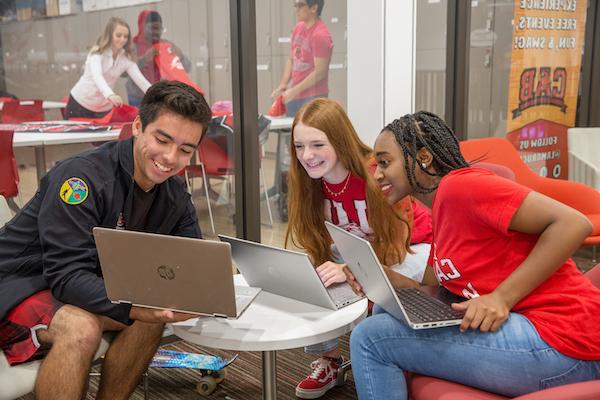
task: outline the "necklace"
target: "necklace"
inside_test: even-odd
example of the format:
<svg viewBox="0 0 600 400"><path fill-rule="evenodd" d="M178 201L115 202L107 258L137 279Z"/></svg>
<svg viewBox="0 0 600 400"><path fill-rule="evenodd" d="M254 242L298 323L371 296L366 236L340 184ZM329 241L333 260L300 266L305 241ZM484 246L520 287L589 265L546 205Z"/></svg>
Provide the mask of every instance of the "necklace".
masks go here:
<svg viewBox="0 0 600 400"><path fill-rule="evenodd" d="M349 181L351 173L349 171L344 184L344 185L340 191L336 192L332 191L328 185L325 179L322 179L323 185L325 189L332 197L336 197L341 195L346 191Z"/></svg>

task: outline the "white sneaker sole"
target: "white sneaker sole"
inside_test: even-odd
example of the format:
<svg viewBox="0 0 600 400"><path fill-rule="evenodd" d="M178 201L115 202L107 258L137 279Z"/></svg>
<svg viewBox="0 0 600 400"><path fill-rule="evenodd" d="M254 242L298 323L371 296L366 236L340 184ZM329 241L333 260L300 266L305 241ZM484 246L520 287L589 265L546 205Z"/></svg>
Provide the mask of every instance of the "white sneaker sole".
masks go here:
<svg viewBox="0 0 600 400"><path fill-rule="evenodd" d="M328 384L319 389L304 389L297 387L295 392L297 397L303 399L316 399L322 397L327 391L336 386L337 380L333 380Z"/></svg>

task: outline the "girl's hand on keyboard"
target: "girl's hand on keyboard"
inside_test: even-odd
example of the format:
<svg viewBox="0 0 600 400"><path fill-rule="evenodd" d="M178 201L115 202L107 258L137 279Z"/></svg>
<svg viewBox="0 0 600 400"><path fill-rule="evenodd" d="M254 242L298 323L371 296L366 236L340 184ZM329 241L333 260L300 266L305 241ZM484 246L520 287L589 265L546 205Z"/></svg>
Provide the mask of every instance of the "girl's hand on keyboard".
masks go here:
<svg viewBox="0 0 600 400"><path fill-rule="evenodd" d="M492 292L492 293L478 297L459 303L452 303L452 309L459 311L466 311L460 326L461 332L471 329L478 329L483 332L494 332L499 329L502 324L509 316L510 308L506 303L499 295Z"/></svg>
<svg viewBox="0 0 600 400"><path fill-rule="evenodd" d="M364 294L362 290L362 287L355 277L352 273L347 266L344 266L344 272L346 276L346 280L350 285L354 292L358 295L363 296Z"/></svg>
<svg viewBox="0 0 600 400"><path fill-rule="evenodd" d="M347 269L345 264L339 264L329 261L328 261L317 267L316 270L325 286L328 287L335 283L341 283L346 281L346 275L344 272L344 268Z"/></svg>

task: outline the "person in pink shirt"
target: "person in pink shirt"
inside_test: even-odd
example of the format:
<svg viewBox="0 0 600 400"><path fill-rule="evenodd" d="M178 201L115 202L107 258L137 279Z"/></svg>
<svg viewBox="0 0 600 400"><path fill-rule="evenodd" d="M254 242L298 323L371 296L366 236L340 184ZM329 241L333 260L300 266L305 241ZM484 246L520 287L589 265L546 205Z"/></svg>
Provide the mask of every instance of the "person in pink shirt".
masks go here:
<svg viewBox="0 0 600 400"><path fill-rule="evenodd" d="M329 92L328 83L328 72L333 46L331 35L327 27L320 17L324 6L324 0L295 0L294 5L298 22L294 28L291 37L291 54L285 65L280 83L271 95L274 99L281 95L287 111L287 116L293 117L302 105L315 98L322 97L328 97Z"/></svg>

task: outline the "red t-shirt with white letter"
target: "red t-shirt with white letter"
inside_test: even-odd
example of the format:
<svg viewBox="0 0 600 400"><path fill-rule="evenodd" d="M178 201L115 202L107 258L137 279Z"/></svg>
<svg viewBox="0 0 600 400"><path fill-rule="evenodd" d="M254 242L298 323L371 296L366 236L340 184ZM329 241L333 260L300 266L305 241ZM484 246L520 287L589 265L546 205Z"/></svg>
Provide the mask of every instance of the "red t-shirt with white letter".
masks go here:
<svg viewBox="0 0 600 400"><path fill-rule="evenodd" d="M464 168L452 172L442 178L433 201L432 211L433 225L433 243L430 262L440 283L454 293L470 298L490 293L523 262L537 242L539 236L509 230L510 222L525 198L531 190L512 181L499 177L488 171L474 168ZM512 311L522 314L530 320L545 341L563 354L579 359L600 360L600 290L578 271L573 261L569 258L556 272L513 307Z"/></svg>
<svg viewBox="0 0 600 400"><path fill-rule="evenodd" d="M325 200L325 216L327 220L362 238L367 238L373 233L368 221L368 216L366 190L366 183L364 179L351 173L347 182L345 180L337 184L326 183L322 180L322 190ZM410 244L421 243L431 243L432 239L431 225L431 214L424 206L409 197L405 197L393 206L397 213L406 218L412 226ZM405 245L402 243L397 244L401 247Z"/></svg>

